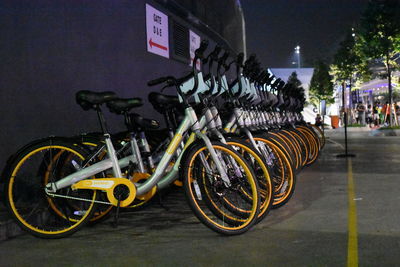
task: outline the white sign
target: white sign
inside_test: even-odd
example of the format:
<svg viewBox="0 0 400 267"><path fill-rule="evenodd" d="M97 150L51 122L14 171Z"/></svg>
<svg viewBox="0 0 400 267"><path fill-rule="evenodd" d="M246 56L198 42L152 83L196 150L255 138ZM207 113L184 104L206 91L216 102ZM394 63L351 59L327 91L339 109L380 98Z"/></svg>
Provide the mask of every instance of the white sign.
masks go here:
<svg viewBox="0 0 400 267"><path fill-rule="evenodd" d="M199 35L198 35L190 30L189 30L190 54L190 66L192 66L194 57L195 57L195 51L198 47L199 48L201 40ZM196 64L196 67L199 71L200 69L200 60L198 60Z"/></svg>
<svg viewBox="0 0 400 267"><path fill-rule="evenodd" d="M169 58L169 44L168 21L168 16L158 10L147 4L146 5L146 20L147 42L147 51L164 57Z"/></svg>

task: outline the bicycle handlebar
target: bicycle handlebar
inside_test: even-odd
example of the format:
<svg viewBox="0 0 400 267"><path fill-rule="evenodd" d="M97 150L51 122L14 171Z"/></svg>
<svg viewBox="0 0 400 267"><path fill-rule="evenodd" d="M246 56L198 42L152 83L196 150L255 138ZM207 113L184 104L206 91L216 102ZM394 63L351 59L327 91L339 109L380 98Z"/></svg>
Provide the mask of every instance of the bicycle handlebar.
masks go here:
<svg viewBox="0 0 400 267"><path fill-rule="evenodd" d="M244 53L242 52L240 53L239 53L237 57L236 64L240 66L240 68L243 64L244 57Z"/></svg>
<svg viewBox="0 0 400 267"><path fill-rule="evenodd" d="M196 58L201 59L203 58L203 54L207 48L209 43L208 40L204 39L206 40L202 40L200 45L198 49L195 50L195 58L198 57Z"/></svg>
<svg viewBox="0 0 400 267"><path fill-rule="evenodd" d="M226 61L230 54L228 51L225 51L222 57L220 58L219 58L218 62L221 66L225 64Z"/></svg>
<svg viewBox="0 0 400 267"><path fill-rule="evenodd" d="M208 40L203 40L200 45L198 49L195 50L195 56L193 60L192 71L190 74L184 77L178 79L172 76L161 77L150 81L146 84L149 86L154 86L163 83L167 83L166 87L175 85L179 95L181 96L184 101L184 103L186 102L186 98L189 97L194 94L197 89L199 83L197 75L198 73L196 67L197 60L202 59L204 51L207 49L208 45ZM194 79L194 84L193 88L184 94L183 93L180 88L180 85L191 77L195 78Z"/></svg>
<svg viewBox="0 0 400 267"><path fill-rule="evenodd" d="M175 78L171 76L165 76L167 77L162 77L149 81L148 81L147 85L149 86L153 86L163 83L167 82L172 79L173 80L175 80Z"/></svg>
<svg viewBox="0 0 400 267"><path fill-rule="evenodd" d="M210 53L209 57L210 57L212 61L216 61L218 60L218 56L221 51L221 47L217 45L216 44L214 51Z"/></svg>

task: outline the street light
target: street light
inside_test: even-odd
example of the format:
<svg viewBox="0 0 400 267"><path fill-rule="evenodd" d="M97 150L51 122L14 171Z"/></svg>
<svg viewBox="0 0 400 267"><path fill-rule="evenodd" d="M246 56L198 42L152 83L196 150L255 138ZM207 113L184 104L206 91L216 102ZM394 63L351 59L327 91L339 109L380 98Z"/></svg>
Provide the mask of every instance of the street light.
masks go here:
<svg viewBox="0 0 400 267"><path fill-rule="evenodd" d="M300 61L300 47L298 44L295 48L295 53L297 54L298 68L302 67L301 66Z"/></svg>

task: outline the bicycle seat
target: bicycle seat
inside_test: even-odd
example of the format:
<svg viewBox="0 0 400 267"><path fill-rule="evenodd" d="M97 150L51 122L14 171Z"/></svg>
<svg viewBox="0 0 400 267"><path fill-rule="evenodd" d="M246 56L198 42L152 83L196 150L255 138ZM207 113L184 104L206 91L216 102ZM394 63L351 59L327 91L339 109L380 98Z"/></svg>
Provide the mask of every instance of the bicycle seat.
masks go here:
<svg viewBox="0 0 400 267"><path fill-rule="evenodd" d="M157 111L163 114L166 110L170 110L177 107L181 105L177 96L166 95L156 92L151 92L148 96L149 101Z"/></svg>
<svg viewBox="0 0 400 267"><path fill-rule="evenodd" d="M160 125L158 121L151 119L144 118L140 115L135 113L130 113L132 114L129 114L131 122L135 128L139 128L143 130L147 130L150 129L155 130L153 129L158 129Z"/></svg>
<svg viewBox="0 0 400 267"><path fill-rule="evenodd" d="M143 104L143 102L141 98L137 98L119 99L120 98L107 102L107 104L106 104L110 111L111 112L117 114L122 114L126 112L127 112L133 108L142 106Z"/></svg>
<svg viewBox="0 0 400 267"><path fill-rule="evenodd" d="M106 102L117 98L116 94L113 92L108 91L102 92L96 92L85 90L81 90L76 93L76 98L77 104L81 106L84 110L94 109L97 106L102 104Z"/></svg>

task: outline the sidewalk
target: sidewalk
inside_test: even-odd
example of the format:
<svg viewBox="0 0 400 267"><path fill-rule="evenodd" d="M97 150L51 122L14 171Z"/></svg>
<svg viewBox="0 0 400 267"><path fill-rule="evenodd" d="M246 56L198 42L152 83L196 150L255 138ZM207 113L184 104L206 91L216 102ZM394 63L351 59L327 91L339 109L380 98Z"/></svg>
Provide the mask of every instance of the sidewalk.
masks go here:
<svg viewBox="0 0 400 267"><path fill-rule="evenodd" d="M365 136L400 136L400 129L388 129L374 128L370 128L367 126L365 127L348 127L347 130L348 135L352 137ZM327 136L336 137L344 136L344 131L345 131L344 127L339 127L341 128L333 129L325 129L325 132Z"/></svg>
<svg viewBox="0 0 400 267"><path fill-rule="evenodd" d="M358 261L360 266L396 266L400 260L400 215L398 201L400 163L400 138L392 137L378 137L365 135L353 136L349 139L349 150L357 156L349 160L337 158L336 155L343 153L343 136L333 131L327 131L327 143L316 163L304 169L298 177L295 194L286 206L276 210L272 210L265 220L243 235L232 237L224 237L214 233L197 221L185 202L182 192L176 191L166 197L162 202L171 209L167 210L157 205L139 212L121 214L120 225L117 229L110 227L110 220L92 227L86 227L69 238L57 240L43 240L24 234L10 240L0 242L0 256L4 265L38 265L49 266L54 265L79 266L95 265L108 266L142 265L150 266L159 265L178 266L236 266L240 265L263 266L345 266L348 258L349 202L353 203L356 208L355 215L357 219L355 236L358 246ZM354 197L350 198L348 181L350 176L354 179Z"/></svg>

